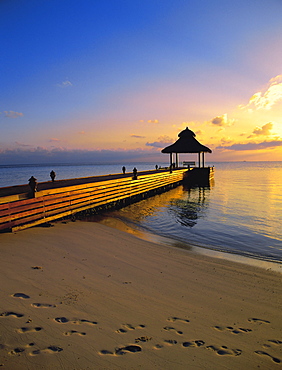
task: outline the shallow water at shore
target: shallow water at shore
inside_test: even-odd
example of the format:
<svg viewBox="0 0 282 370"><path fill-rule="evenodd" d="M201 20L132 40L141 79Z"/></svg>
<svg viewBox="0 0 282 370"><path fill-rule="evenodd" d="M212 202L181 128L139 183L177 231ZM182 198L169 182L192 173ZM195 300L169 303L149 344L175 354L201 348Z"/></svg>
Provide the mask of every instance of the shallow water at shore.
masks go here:
<svg viewBox="0 0 282 370"><path fill-rule="evenodd" d="M174 240L184 245L203 248L207 251L226 252L234 255L254 258L266 261L282 262L282 231L280 226L282 218L282 167L280 163L274 165L269 163L253 164L244 163L216 166L215 180L211 182L210 187L188 189L182 186L131 205L109 214L117 218L132 228L144 233Z"/></svg>

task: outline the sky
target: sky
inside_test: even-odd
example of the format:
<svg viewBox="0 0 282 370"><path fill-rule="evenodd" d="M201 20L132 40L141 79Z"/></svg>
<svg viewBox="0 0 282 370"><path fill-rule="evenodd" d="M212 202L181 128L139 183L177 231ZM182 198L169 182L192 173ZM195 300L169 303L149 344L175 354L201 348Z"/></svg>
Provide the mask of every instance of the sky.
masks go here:
<svg viewBox="0 0 282 370"><path fill-rule="evenodd" d="M212 154L206 154L206 161L239 161L282 160L282 0L54 0L0 0L0 34L1 40L0 67L0 164L45 163L113 163L121 161L169 161L168 155L160 154L160 150L176 141L179 132L187 127L195 132L198 141L212 149ZM191 154L184 159L193 159Z"/></svg>

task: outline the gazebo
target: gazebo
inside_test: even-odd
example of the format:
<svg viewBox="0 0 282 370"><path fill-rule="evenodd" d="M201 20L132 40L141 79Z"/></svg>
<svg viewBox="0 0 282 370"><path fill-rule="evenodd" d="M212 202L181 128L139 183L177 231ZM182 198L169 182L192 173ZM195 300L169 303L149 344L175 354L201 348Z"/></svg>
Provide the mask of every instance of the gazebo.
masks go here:
<svg viewBox="0 0 282 370"><path fill-rule="evenodd" d="M195 133L186 127L187 128L178 134L179 139L173 144L165 148L160 152L165 153L170 153L170 164L172 167L173 159L173 153L175 153L175 162L177 168L178 166L178 153L198 153L198 167L201 167L201 152L202 154L202 167L204 167L204 153L211 153L212 150L205 146L199 143L195 138Z"/></svg>

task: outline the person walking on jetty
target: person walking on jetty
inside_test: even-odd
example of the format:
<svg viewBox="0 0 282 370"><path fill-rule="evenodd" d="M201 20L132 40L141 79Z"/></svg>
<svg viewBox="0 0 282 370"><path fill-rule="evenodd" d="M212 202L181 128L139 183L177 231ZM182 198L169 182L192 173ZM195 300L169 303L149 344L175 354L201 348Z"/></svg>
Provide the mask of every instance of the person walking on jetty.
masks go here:
<svg viewBox="0 0 282 370"><path fill-rule="evenodd" d="M125 174L126 170L126 168L127 167L123 166L122 169L123 174Z"/></svg>
<svg viewBox="0 0 282 370"><path fill-rule="evenodd" d="M50 172L50 176L52 180L53 183L55 180L56 174L53 170Z"/></svg>

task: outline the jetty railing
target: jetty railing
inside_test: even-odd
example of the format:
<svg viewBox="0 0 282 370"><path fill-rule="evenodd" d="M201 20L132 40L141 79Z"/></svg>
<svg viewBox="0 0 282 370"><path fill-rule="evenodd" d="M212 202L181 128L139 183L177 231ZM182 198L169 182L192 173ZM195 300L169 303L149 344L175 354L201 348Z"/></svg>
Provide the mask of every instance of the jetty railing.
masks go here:
<svg viewBox="0 0 282 370"><path fill-rule="evenodd" d="M5 231L7 230L16 231L49 222L54 220L73 215L88 209L100 207L125 200L135 199L133 197L143 196L157 189L162 189L181 182L187 169L177 169L172 172L168 171L155 171L143 175L140 173L136 180L129 176L123 177L122 175L117 178L70 186L60 187L54 187L36 192L34 197L30 197L26 194L4 196L0 197L0 231Z"/></svg>

